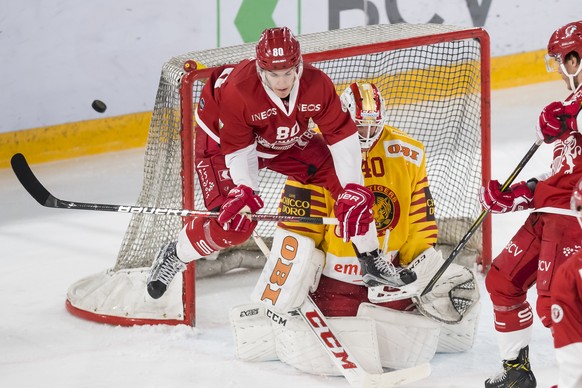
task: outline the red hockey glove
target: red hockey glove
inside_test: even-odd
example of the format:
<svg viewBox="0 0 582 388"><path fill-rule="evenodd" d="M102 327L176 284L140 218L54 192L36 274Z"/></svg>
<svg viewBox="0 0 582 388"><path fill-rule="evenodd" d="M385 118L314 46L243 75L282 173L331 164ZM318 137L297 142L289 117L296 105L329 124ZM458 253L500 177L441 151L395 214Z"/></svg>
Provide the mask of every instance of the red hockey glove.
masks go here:
<svg viewBox="0 0 582 388"><path fill-rule="evenodd" d="M220 223L225 230L238 231L244 232L248 230L252 222L248 217L240 213L255 213L264 206L263 200L257 195L253 191L250 187L243 185L239 185L229 191L226 201L222 204L217 221Z"/></svg>
<svg viewBox="0 0 582 388"><path fill-rule="evenodd" d="M508 191L501 192L501 185L497 180L493 180L488 183L487 187L482 187L480 195L480 202L485 209L493 213L504 213L528 209L532 207L533 203L533 191L528 187L527 182L523 181L512 185Z"/></svg>
<svg viewBox="0 0 582 388"><path fill-rule="evenodd" d="M576 117L581 107L577 101L563 102L556 101L551 103L544 108L541 113L539 119L539 124L538 128L543 138L544 142L548 144L551 143L559 137L565 132L578 131Z"/></svg>
<svg viewBox="0 0 582 388"><path fill-rule="evenodd" d="M339 221L339 233L345 242L349 241L351 237L356 236L363 235L368 231L370 223L374 220L372 208L374 204L374 195L370 189L360 185L351 183L346 185L344 191L338 197L335 204L335 214Z"/></svg>

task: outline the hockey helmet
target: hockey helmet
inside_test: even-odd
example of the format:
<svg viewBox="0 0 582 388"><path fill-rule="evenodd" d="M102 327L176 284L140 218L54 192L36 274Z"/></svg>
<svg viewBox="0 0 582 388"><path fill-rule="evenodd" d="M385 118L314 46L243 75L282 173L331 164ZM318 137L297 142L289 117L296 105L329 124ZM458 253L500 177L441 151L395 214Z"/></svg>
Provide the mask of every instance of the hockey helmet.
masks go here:
<svg viewBox="0 0 582 388"><path fill-rule="evenodd" d="M578 21L569 23L557 29L550 37L547 48L546 65L548 72L557 71L559 66L562 64L568 54L573 51L577 53L579 57L582 56L582 21Z"/></svg>
<svg viewBox="0 0 582 388"><path fill-rule="evenodd" d="M382 132L385 122L384 100L376 85L372 83L362 83L354 82L341 94L340 99L343 105L349 112L353 120L358 127L358 134L362 150L367 150L371 148Z"/></svg>
<svg viewBox="0 0 582 388"><path fill-rule="evenodd" d="M297 66L301 61L300 44L289 28L285 27L278 27L265 29L261 35L256 48L257 65L262 69L271 71L288 69Z"/></svg>

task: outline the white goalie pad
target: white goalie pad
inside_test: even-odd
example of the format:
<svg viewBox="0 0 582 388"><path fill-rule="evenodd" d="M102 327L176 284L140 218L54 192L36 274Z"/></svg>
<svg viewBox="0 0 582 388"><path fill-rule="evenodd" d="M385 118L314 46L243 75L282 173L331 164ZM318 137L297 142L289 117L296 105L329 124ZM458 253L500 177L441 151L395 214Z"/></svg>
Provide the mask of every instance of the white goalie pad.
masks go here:
<svg viewBox="0 0 582 388"><path fill-rule="evenodd" d="M234 339L235 353L236 358L245 361L256 362L263 361L278 360L275 347L275 338L271 323L272 319L268 314L266 307L263 304L255 303L236 306L230 310L229 317Z"/></svg>
<svg viewBox="0 0 582 388"><path fill-rule="evenodd" d="M479 300L467 315L466 314L460 322L456 324L442 324L437 350L437 353L454 353L463 352L472 348L474 344L477 333L479 319L481 312L481 303Z"/></svg>
<svg viewBox="0 0 582 388"><path fill-rule="evenodd" d="M173 282L171 282L165 294L160 299L152 299L147 293L146 282L150 267L115 271L109 270L82 279L71 285L67 293L67 301L74 309L98 316L103 316L138 319L167 320L183 320L184 312L182 300L182 276L176 276Z"/></svg>
<svg viewBox="0 0 582 388"><path fill-rule="evenodd" d="M315 291L319 282L325 259L323 252L315 248L313 239L283 229L277 228L275 232L271 251L251 296L252 302L261 302L277 312L285 313L301 306L309 292Z"/></svg>
<svg viewBox="0 0 582 388"><path fill-rule="evenodd" d="M416 366L429 362L435 355L442 325L418 313L398 311L368 303L362 303L358 310L358 317L371 317L376 323L376 331L378 339L381 362L383 367L395 369L402 369Z"/></svg>
<svg viewBox="0 0 582 388"><path fill-rule="evenodd" d="M413 301L418 309L426 316L443 323L452 324L459 323L473 308L480 301L480 292L473 272L467 268L457 264L452 263L437 282L431 291L424 296L413 297Z"/></svg>
<svg viewBox="0 0 582 388"><path fill-rule="evenodd" d="M331 360L329 355L312 331L299 315L295 315L281 316L277 324L273 319L277 355L281 361L303 372L312 374L338 376L342 374ZM383 373L378 348L378 343L374 322L371 318L351 317L337 317L327 319L330 328L341 343L350 350L354 357L367 373Z"/></svg>
<svg viewBox="0 0 582 388"><path fill-rule="evenodd" d="M385 286L369 287L368 292L368 299L374 303L382 303L411 298L420 294L444 262L441 252L432 247L427 249L412 261L407 267L415 272L417 276L417 280L410 284L399 289L392 289Z"/></svg>

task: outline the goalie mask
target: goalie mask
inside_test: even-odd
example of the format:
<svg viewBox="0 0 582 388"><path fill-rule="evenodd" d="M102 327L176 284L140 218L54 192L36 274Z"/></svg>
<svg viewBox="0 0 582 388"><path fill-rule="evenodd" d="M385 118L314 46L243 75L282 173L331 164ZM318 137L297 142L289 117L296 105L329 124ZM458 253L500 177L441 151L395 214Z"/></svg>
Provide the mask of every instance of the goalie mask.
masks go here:
<svg viewBox="0 0 582 388"><path fill-rule="evenodd" d="M384 101L379 91L375 85L370 83L352 83L340 96L343 105L349 112L358 129L358 134L362 151L366 152L372 147L381 134L385 124Z"/></svg>
<svg viewBox="0 0 582 388"><path fill-rule="evenodd" d="M569 78L569 82L572 90L576 89L574 78L582 71L582 63L579 61L582 54L582 21L577 21L565 25L556 30L549 39L547 50L548 51L545 58L546 62L546 68L548 72L560 71ZM579 64L577 69L572 75L567 71L563 62L567 60L567 55L575 52L577 56Z"/></svg>
<svg viewBox="0 0 582 388"><path fill-rule="evenodd" d="M582 178L577 184L574 189L571 199L571 208L576 214L576 216L581 227L582 229Z"/></svg>

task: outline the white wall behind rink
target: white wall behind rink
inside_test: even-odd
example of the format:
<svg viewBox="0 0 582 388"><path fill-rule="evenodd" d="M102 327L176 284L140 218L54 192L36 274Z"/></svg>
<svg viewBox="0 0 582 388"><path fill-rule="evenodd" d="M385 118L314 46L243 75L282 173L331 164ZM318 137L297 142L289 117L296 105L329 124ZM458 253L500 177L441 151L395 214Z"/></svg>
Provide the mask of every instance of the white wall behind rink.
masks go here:
<svg viewBox="0 0 582 388"><path fill-rule="evenodd" d="M168 0L164 1L142 0L50 0L20 1L0 0L0 105L1 109L0 132L6 132L152 110L162 64L172 56L191 51L244 43L234 21L244 0ZM569 21L582 19L580 0L479 1L465 0L377 0L373 1L351 0L278 0L272 14L272 20L278 25L289 25L297 34L322 31L334 26L345 28L365 24L367 19L381 24L402 20L411 23L426 23L432 20L448 24L485 27L491 36L492 56L498 56L543 49L551 32ZM91 103L95 98L107 102L108 109L104 115L92 110Z"/></svg>

